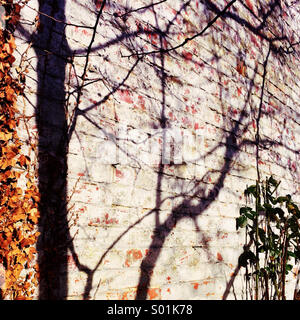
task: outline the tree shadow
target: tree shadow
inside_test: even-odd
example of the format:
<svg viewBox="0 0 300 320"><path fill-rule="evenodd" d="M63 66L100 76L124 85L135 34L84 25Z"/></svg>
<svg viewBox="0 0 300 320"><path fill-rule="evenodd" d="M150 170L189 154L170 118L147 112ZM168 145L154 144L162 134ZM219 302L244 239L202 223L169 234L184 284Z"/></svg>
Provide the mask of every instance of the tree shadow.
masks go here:
<svg viewBox="0 0 300 320"><path fill-rule="evenodd" d="M140 278L137 290L136 299L138 300L142 300L146 299L148 290L150 285L151 277L157 261L164 247L164 243L171 232L180 221L185 218L189 218L193 220L196 226L196 230L200 231L197 223L197 219L204 211L208 209L218 196L224 185L224 181L227 175L230 171L232 158L240 150L240 146L237 144L235 136L240 132L239 123L237 122L232 131L226 139L227 148L225 154L225 162L220 171L221 173L217 181L212 188L205 197L203 187L198 188L188 199L183 200L182 204L173 209L165 221L156 226L153 232L153 239L149 247L148 255L142 261L140 269L141 269ZM192 203L194 199L200 198L201 199L197 205L193 205ZM241 121L244 116L243 112L239 120Z"/></svg>
<svg viewBox="0 0 300 320"><path fill-rule="evenodd" d="M243 108L240 117L226 139L226 150L224 156L225 162L222 168L220 168L220 176L206 197L202 196L199 205L192 205L192 200L199 196L203 191L201 187L196 192L187 199L183 200L182 204L174 208L166 220L162 223L156 226L153 233L153 239L149 247L148 255L142 261L140 269L141 270L136 297L137 300L145 300L147 297L147 293L150 286L151 278L157 261L163 249L166 239L179 222L185 218L191 218L194 222L196 226L196 230L199 231L196 219L213 203L224 186L225 177L230 173L231 167L231 163L234 155L240 151L244 141L239 145L236 141L236 137L240 136L241 128L240 124L247 113ZM263 143L260 136L260 120L261 118L268 61L271 51L277 54L281 51L272 44L276 41L286 39L286 37L279 37L267 38L261 32L269 17L280 3L276 1L272 3L268 11L263 15L263 19L261 23L257 28L253 26L235 14L227 11L222 11L209 1L207 1L207 8L218 15L222 14L222 19L230 18L247 27L254 33L269 41L269 48L263 66L263 70L260 101L257 112L255 141L252 142L256 147L256 164L258 181L260 181L259 159L260 161L259 149L263 147ZM240 265L238 265L230 279L223 294L223 298L225 301L231 289L233 286L234 280L240 270ZM248 90L248 101L250 97L253 85L253 79L251 86ZM169 53L169 50L160 50L164 53ZM202 31L196 35L198 36L202 35ZM154 54L159 51L157 51L148 52ZM188 41L184 40L183 45ZM175 46L174 49L176 49L180 46ZM244 248L247 249L250 243Z"/></svg>
<svg viewBox="0 0 300 320"><path fill-rule="evenodd" d="M40 216L38 228L40 233L37 245L39 270L39 300L61 300L67 298L68 290L68 249L70 251L78 269L84 272L88 275L86 291L82 296L87 299L92 281L93 270L81 264L75 250L70 233L67 213L67 175L68 169L67 158L70 139L75 129L77 117L84 114L90 109L81 111L77 106L70 126L67 119L68 109L65 87L66 69L68 64L72 62L73 53L70 49L65 34L66 21L65 12L66 2L55 0L40 0L38 9L39 17L39 26L35 34L29 34L20 26L19 31L27 38L27 42L31 41L37 57L37 87L36 119L38 134L38 185L41 197L39 206ZM130 70L126 77L101 100L99 104L103 103L125 83L131 72ZM90 47L86 51L87 60L81 80L85 79ZM76 91L78 106L84 82ZM102 10L98 13L94 30L94 36ZM116 39L116 43L122 40L122 36ZM138 62L138 58L132 69L132 71ZM103 9L105 1L101 3Z"/></svg>
<svg viewBox="0 0 300 320"><path fill-rule="evenodd" d="M66 299L68 291L67 250L71 240L68 225L66 207L67 177L67 156L68 152L67 135L68 130L65 106L65 92L64 88L65 74L68 59L71 55L64 32L64 25L49 18L45 15L40 15L40 27L33 37L33 47L38 57L37 68L38 95L36 110L36 121L39 135L38 148L38 157L39 167L38 171L39 181L38 187L41 195L39 229L40 235L37 246L40 278L39 299L56 300ZM39 11L52 17L65 21L65 1L51 0L47 1L39 1Z"/></svg>
<svg viewBox="0 0 300 320"><path fill-rule="evenodd" d="M147 256L142 260L136 298L138 300L146 299L154 268L163 249L167 238L178 223L186 218L192 219L198 233L202 232L196 220L217 198L224 186L225 180L231 169L233 159L247 142L257 146L257 169L259 157L258 148L263 142L258 131L254 142L243 140L239 143L236 138L246 130L241 124L248 114L245 110L251 96L252 84L248 91L244 110L242 107L239 117L227 132L224 143L225 149L224 157L225 161L219 172L219 177L209 191L199 180L194 191L172 210L165 221L160 222L160 208L164 200L160 193L165 167L162 160L159 165L157 174L155 207L121 234L108 248L93 269L82 264L75 250L67 216L67 174L68 170L67 161L70 140L75 130L78 117L83 117L97 128L103 130L98 124L93 122L87 115L89 111L104 103L119 89L123 87L137 65L147 56L153 55L151 62L160 81L160 105L159 126L163 131L168 125L166 113L166 97L168 73L165 69L166 56L181 56L174 48L166 49L166 40L172 37L171 27L176 19L189 5L191 1L183 3L165 29L161 30L157 22L153 30L138 30L130 33L121 22L113 21L117 29L122 31L121 35L117 36L103 44L93 46L96 30L105 1L102 2L102 8L98 12L93 36L87 49L73 52L69 47L65 32L66 22L66 0L39 0L40 26L35 35L24 35L33 41L33 47L38 58L37 67L38 97L36 109L37 126L39 134L38 150L39 172L39 189L41 194L39 230L41 234L37 246L40 277L40 291L39 299L66 299L68 294L68 251L69 249L78 269L86 274L87 278L83 298L88 300L92 288L94 274L107 254L122 237L140 223L148 215L155 214L155 227ZM84 109L79 108L83 87L89 84L85 83L89 56L92 52L110 47L126 40L130 41L143 35L156 35L158 39L153 52L146 52L140 47L129 43L127 47L131 56L137 58L123 80L113 86L103 98ZM216 15L202 31L188 39L193 39L205 33L215 22L218 18L235 20L240 26L248 28L252 33L261 37L270 43L270 52L279 53L279 49L272 44L277 41L286 40L285 36L268 38L263 31L272 12L279 6L279 2L275 0L263 16L259 26L254 26L231 11L221 10L209 0L204 2L207 11ZM74 93L76 97L76 105L69 125L67 117L68 109L66 98L65 82L67 65L72 63L74 55L86 54L86 62L82 76L77 78L79 82ZM155 6L166 1L158 1L137 9L122 8L124 13L116 13L115 17L125 20L130 14L138 12L142 13L151 12L156 19ZM222 297L226 299L239 269L236 269ZM262 110L263 87L257 120L258 129ZM194 199L200 199L197 205L192 204ZM182 43L176 49L183 47L189 40ZM264 66L266 72L268 56Z"/></svg>

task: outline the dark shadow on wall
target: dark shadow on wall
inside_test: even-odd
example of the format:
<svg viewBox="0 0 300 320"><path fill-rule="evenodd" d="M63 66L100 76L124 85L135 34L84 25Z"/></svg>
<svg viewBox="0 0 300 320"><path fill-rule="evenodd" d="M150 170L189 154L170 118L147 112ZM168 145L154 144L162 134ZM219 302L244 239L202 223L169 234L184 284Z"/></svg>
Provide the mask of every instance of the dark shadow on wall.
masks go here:
<svg viewBox="0 0 300 320"><path fill-rule="evenodd" d="M68 223L67 198L67 176L68 168L67 163L68 147L71 136L75 129L77 117L81 115L85 116L86 111L80 112L78 107L81 93L84 83L79 87L77 95L77 103L73 120L69 127L67 121L67 105L65 85L67 64L72 62L73 53L68 46L65 33L66 22L65 11L66 1L58 0L39 0L40 22L37 33L33 35L28 35L25 30L19 29L26 36L28 41L32 41L34 49L38 58L37 65L37 79L38 87L36 111L36 120L39 137L38 146L38 160L39 190L41 195L39 227L40 235L37 245L39 270L39 300L65 300L68 295L68 252L69 250L78 269L87 275L86 287L82 297L88 300L92 284L93 276L95 271L80 263L79 258L75 250ZM116 90L124 84L139 60L138 58L125 78L102 99L100 103L104 103ZM86 51L86 63L81 80L85 79L87 68L88 58L91 47ZM94 35L104 5L105 0L98 12L94 31ZM116 38L116 42L121 41L122 36ZM92 38L90 46L94 43Z"/></svg>
<svg viewBox="0 0 300 320"><path fill-rule="evenodd" d="M93 275L107 253L122 237L127 231L120 235L100 259L93 270L81 264L73 246L68 224L66 195L67 191L67 164L68 144L70 137L76 125L76 116L83 116L88 120L86 112L107 100L109 96L125 83L127 76L123 81L98 103L85 110L76 109L75 117L70 129L67 124L66 113L66 93L65 88L66 66L72 59L72 53L68 46L65 34L65 14L66 0L39 0L40 17L40 25L37 34L33 36L33 44L38 60L37 66L38 78L38 97L36 113L39 136L39 151L38 155L39 167L39 187L41 195L39 230L41 234L37 245L40 273L40 292L39 299L57 300L66 299L68 292L68 264L67 254L69 249L78 269L86 273L88 277L83 298L88 300L93 282ZM220 170L220 175L216 183L210 191L203 189L201 185L190 196L185 198L170 214L164 222L160 223L159 218L159 208L162 202L160 190L164 168L161 164L158 174L156 207L150 213L156 214L156 229L152 232L154 236L147 255L142 262L140 279L138 287L136 299L146 299L149 286L154 268L168 236L177 223L184 218L191 218L197 227L197 218L214 202L224 185L225 178L230 171L232 160L239 151L242 145L237 143L236 138L243 129L240 124L247 115L242 111L239 119L234 124L226 139L225 163ZM164 113L167 76L164 69L164 56L167 52L161 49L160 56L161 69L157 72L161 80L162 98L161 102L162 110L160 122L161 129L166 127L166 119ZM130 39L138 34L128 34L124 32L121 36L113 39L112 43L117 43L126 38ZM219 10L207 0L209 10L219 14ZM154 32L160 37L160 48L162 48L163 32L159 30ZM241 22L236 15L229 13L226 17ZM255 34L261 34L261 28L254 29L246 25ZM198 205L191 204L194 199L200 199ZM102 49L106 46L101 44L98 48ZM133 56L137 48L132 48ZM226 295L231 287L227 287ZM135 227L134 223L128 230ZM138 59L132 68L140 61ZM98 47L90 49L95 51ZM230 281L229 286L234 282ZM56 18L52 19L48 16Z"/></svg>
<svg viewBox="0 0 300 320"><path fill-rule="evenodd" d="M37 66L38 96L36 111L36 118L39 137L38 145L39 181L39 190L41 195L39 228L40 234L37 245L40 277L39 299L56 300L66 299L68 290L67 255L67 248L70 241L66 207L67 175L67 155L68 151L67 138L67 125L65 105L65 93L64 86L66 65L70 54L64 32L65 25L40 14L40 25L37 34L33 36L33 47L38 58ZM39 11L60 20L65 21L65 0L39 0Z"/></svg>
<svg viewBox="0 0 300 320"><path fill-rule="evenodd" d="M225 179L230 170L232 160L235 154L240 150L240 146L236 143L236 135L238 135L240 130L240 123L237 121L233 129L226 139L226 148L225 157L226 161L220 171L220 175L217 181L214 185L212 189L208 191L207 195L205 197L205 189L201 184L194 193L185 199L180 205L173 209L165 221L156 226L155 230L153 232L153 239L149 247L148 255L143 260L140 267L140 275L138 287L137 289L136 300L145 300L147 297L148 290L150 286L151 277L153 273L156 263L163 249L165 241L171 232L182 219L189 218L193 220L197 229L197 218L213 203L224 186ZM195 205L192 204L195 199L199 199L199 204ZM243 112L239 120L240 122L245 115Z"/></svg>
<svg viewBox="0 0 300 320"><path fill-rule="evenodd" d="M212 189L205 193L200 183L195 193L190 195L184 199L180 205L173 209L165 221L159 224L155 227L147 256L142 261L140 268L140 275L136 298L138 300L146 300L151 280L156 263L163 249L165 241L175 227L182 219L189 218L193 220L198 231L197 219L217 198L224 185L225 178L230 172L231 168L231 164L235 156L241 149L246 140L238 144L236 139L245 128L242 128L241 123L247 114L244 108L242 109L240 117L233 127L225 141L226 150L224 156L225 162L222 168L220 168L220 175ZM261 91L260 102L258 107L256 121L256 131L255 140L251 143L256 146L256 158L257 174L258 180L260 180L259 159L260 159L259 150L264 147L264 142L260 135L260 123L264 94L265 82L267 71L268 60L271 52L275 54L282 54L282 52L272 44L276 41L286 40L286 37L279 37L267 38L261 31L264 27L268 18L280 5L278 1L274 1L263 16L261 24L256 28L235 14L224 12L223 19L233 19L240 24L244 25L252 32L267 40L269 44L269 49L263 65L264 71L262 76L263 80L261 87ZM230 280L227 284L223 297L225 301L230 291L233 286L234 280L241 266L237 266ZM220 14L221 10L217 9L210 1L206 1L205 3L210 11ZM253 85L253 78L250 89L249 88L245 105L249 102ZM193 200L198 199L199 205L193 205ZM161 54L168 53L168 50L161 50ZM157 189L157 198L161 198ZM158 50L149 53L156 53L160 50ZM163 178L159 177L160 181Z"/></svg>

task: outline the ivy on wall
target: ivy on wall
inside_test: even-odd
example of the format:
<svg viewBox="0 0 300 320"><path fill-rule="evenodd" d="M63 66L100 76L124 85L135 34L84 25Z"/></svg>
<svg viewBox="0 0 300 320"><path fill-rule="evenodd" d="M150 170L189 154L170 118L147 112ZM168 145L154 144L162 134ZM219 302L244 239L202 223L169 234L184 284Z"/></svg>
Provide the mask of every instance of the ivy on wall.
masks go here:
<svg viewBox="0 0 300 320"><path fill-rule="evenodd" d="M17 115L17 97L23 94L24 78L22 72L18 69L18 77L13 78L11 74L15 60L13 53L16 46L12 32L18 20L20 10L20 6L11 0L0 1L0 3L5 9L6 14L3 18L6 26L0 30L0 262L3 266L5 271L5 283L1 289L1 299L32 299L38 279L38 267L36 263L36 251L35 246L39 234L36 229L39 216L38 204L39 200L39 194L37 188L30 158L22 152L22 143L17 132L19 121Z"/></svg>

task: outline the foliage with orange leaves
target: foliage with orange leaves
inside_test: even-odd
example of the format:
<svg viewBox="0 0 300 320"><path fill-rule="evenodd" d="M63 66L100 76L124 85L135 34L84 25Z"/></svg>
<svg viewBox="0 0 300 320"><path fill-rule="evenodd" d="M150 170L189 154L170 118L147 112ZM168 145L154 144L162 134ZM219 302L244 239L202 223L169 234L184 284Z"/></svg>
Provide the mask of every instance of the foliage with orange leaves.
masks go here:
<svg viewBox="0 0 300 320"><path fill-rule="evenodd" d="M22 80L23 76L19 70L18 79L13 78L11 74L13 64L15 59L12 55L16 46L12 32L18 20L20 10L20 6L11 0L2 0L0 3L6 10L5 20L6 28L0 31L0 263L5 267L5 284L1 291L2 299L32 299L38 279L38 269L36 263L36 251L35 246L39 234L37 231L39 194L37 188L34 175L31 169L32 164L29 157L22 153L22 143L17 133L18 124L17 113L17 96L22 95L23 89Z"/></svg>

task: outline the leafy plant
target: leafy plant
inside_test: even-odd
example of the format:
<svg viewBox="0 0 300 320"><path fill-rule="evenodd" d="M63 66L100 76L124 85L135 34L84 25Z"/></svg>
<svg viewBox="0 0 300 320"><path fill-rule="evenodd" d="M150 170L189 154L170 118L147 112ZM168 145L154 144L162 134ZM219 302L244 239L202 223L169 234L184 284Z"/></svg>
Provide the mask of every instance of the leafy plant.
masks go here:
<svg viewBox="0 0 300 320"><path fill-rule="evenodd" d="M19 16L20 6L11 0L1 0L0 4L4 6L6 13L6 30L0 30L0 263L5 271L5 283L0 289L0 299L32 299L38 279L38 269L35 246L38 238L37 226L39 215L39 194L30 157L24 154L22 148L23 144L17 132L19 122L18 118L17 99L23 92L23 75L22 70L17 70L18 80L12 76L14 58L13 53L16 47L15 41L12 32ZM20 179L27 183L21 189Z"/></svg>
<svg viewBox="0 0 300 320"><path fill-rule="evenodd" d="M259 299L259 290L261 290L261 299L286 300L285 290L286 282L286 277L300 258L300 248L299 244L300 230L300 212L298 207L292 200L291 195L279 196L274 195L280 184L272 176L263 182L247 187L244 193L248 201L246 206L240 208L240 215L236 220L236 229L246 228L246 235L250 237L248 245L244 245L244 251L239 258L239 265L246 268L251 265L255 271L247 275L254 278L255 286L255 299ZM255 201L254 209L248 204L253 198Z"/></svg>

